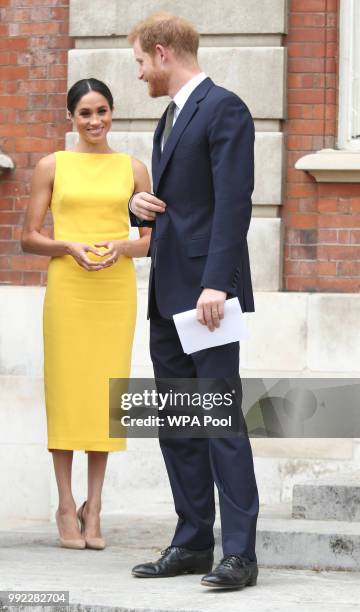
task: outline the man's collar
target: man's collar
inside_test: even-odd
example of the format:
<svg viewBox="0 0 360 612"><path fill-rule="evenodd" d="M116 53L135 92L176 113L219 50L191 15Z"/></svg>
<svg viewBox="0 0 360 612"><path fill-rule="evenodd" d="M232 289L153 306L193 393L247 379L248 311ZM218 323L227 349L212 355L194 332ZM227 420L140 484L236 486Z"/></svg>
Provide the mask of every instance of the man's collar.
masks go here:
<svg viewBox="0 0 360 612"><path fill-rule="evenodd" d="M197 74L186 83L176 94L173 99L174 102L179 110L180 112L192 93L201 82L207 78L205 72L200 72L202 73Z"/></svg>

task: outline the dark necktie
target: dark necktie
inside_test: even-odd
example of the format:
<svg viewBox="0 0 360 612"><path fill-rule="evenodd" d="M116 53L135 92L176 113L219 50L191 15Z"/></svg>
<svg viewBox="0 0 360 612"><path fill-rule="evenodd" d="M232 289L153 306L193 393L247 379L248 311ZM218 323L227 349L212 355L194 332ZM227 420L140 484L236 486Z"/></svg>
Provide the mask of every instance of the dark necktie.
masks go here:
<svg viewBox="0 0 360 612"><path fill-rule="evenodd" d="M171 101L167 109L165 125L163 133L163 148L164 148L173 126L174 116L176 105L173 101Z"/></svg>

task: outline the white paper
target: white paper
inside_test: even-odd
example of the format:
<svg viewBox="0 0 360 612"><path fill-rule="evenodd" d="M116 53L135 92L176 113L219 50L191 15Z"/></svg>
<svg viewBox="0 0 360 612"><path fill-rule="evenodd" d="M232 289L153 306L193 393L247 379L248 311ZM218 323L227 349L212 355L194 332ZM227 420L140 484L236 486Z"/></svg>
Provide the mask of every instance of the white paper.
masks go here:
<svg viewBox="0 0 360 612"><path fill-rule="evenodd" d="M196 351L241 340L248 339L249 334L240 305L238 298L232 298L225 301L224 308L224 318L220 322L220 327L211 332L206 326L199 323L196 317L196 309L191 310L180 313L173 316L174 321L183 349L186 354L190 354Z"/></svg>

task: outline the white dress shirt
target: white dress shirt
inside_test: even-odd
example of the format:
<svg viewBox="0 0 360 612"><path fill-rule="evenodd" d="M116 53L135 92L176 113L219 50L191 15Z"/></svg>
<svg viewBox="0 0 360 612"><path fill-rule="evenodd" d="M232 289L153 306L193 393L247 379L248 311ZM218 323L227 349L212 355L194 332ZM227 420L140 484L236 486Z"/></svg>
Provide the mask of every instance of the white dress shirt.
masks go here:
<svg viewBox="0 0 360 612"><path fill-rule="evenodd" d="M176 106L174 113L174 117L173 124L174 125L182 109L190 96L200 83L208 77L206 75L203 71L189 80L176 94L173 99ZM162 138L161 148L163 148L163 140Z"/></svg>

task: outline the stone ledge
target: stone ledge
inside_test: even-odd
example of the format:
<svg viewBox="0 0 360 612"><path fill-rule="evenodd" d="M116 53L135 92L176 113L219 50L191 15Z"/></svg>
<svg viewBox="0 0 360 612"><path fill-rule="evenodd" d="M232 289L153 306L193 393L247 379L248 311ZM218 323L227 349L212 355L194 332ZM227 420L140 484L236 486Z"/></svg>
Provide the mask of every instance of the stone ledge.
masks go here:
<svg viewBox="0 0 360 612"><path fill-rule="evenodd" d="M204 47L199 49L199 60L204 72L218 84L238 94L249 107L254 119L283 119L284 115L286 49L278 47ZM160 117L168 104L168 99L153 99L149 97L145 85L136 78L136 65L131 49L70 49L68 56L68 85L70 86L79 79L89 76L99 78L108 84L114 96L114 119L130 120L137 119L155 119ZM259 83L261 83L262 91L266 91L266 95L259 95Z"/></svg>
<svg viewBox="0 0 360 612"><path fill-rule="evenodd" d="M205 8L203 3L190 0L182 0L178 3L168 0L157 1L153 0L134 0L130 2L123 0L107 0L105 4L102 0L70 0L70 35L75 37L94 36L126 36L134 25L140 20L160 10L173 12L176 6L175 12L192 21L201 34L232 34L236 33L251 34L268 33L281 34L287 32L287 16L285 0L241 0L224 0L220 2L212 2L209 8Z"/></svg>
<svg viewBox="0 0 360 612"><path fill-rule="evenodd" d="M0 151L0 177L4 170L11 170L15 168L15 165L12 159L7 155L6 155Z"/></svg>
<svg viewBox="0 0 360 612"><path fill-rule="evenodd" d="M295 168L299 170L307 171L315 178L317 182L360 182L360 152L347 151L343 150L323 149L318 152L303 156L295 164Z"/></svg>

